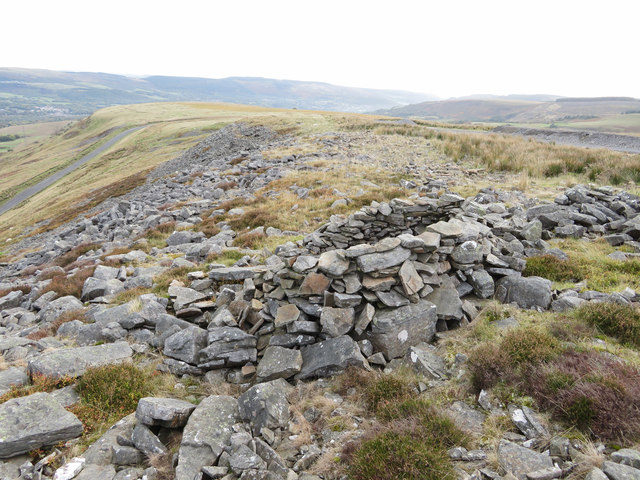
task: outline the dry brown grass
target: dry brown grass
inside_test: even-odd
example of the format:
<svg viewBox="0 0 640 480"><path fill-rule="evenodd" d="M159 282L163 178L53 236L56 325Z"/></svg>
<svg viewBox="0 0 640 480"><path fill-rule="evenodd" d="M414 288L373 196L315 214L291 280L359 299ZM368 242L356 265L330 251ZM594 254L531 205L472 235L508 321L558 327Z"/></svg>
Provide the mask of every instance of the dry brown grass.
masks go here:
<svg viewBox="0 0 640 480"><path fill-rule="evenodd" d="M31 286L27 285L18 285L13 287L5 289L0 289L0 297L3 297L14 291L22 291L23 294L27 295L31 292L32 288Z"/></svg>
<svg viewBox="0 0 640 480"><path fill-rule="evenodd" d="M60 315L56 320L45 326L29 334L27 337L32 340L39 340L43 338L56 335L57 331L62 325L71 321L78 320L86 323L86 315L87 309L77 309L79 310L67 311Z"/></svg>
<svg viewBox="0 0 640 480"><path fill-rule="evenodd" d="M82 289L87 278L93 275L96 266L89 266L81 269L72 275L69 276L61 275L54 277L51 281L40 293L41 295L49 291L53 291L57 293L57 297L59 297L71 295L80 298L81 297Z"/></svg>
<svg viewBox="0 0 640 480"><path fill-rule="evenodd" d="M94 243L87 243L76 246L68 252L58 257L53 261L54 265L62 267L66 267L74 262L81 256L85 254L90 251L95 250L100 248L100 244Z"/></svg>

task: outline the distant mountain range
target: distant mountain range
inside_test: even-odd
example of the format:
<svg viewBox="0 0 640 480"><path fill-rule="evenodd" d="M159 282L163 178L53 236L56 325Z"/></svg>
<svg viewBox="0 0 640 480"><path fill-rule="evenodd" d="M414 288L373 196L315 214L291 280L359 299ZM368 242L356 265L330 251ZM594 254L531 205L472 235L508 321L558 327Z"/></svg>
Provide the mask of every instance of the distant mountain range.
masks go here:
<svg viewBox="0 0 640 480"><path fill-rule="evenodd" d="M450 122L550 123L592 119L610 115L640 114L640 100L629 97L605 97L583 98L562 97L550 95L513 95L505 96L475 95L469 97L455 98L438 101L429 101L388 109L378 110L374 113L400 117L412 117Z"/></svg>
<svg viewBox="0 0 640 480"><path fill-rule="evenodd" d="M172 101L203 101L236 103L271 107L354 112L364 112L438 99L432 95L395 90L382 90L337 86L328 83L284 80L252 77L234 77L215 79L187 77L151 76L141 78L101 73L69 72L14 68L0 68L0 126L11 124L63 119L87 115L100 108L120 104Z"/></svg>

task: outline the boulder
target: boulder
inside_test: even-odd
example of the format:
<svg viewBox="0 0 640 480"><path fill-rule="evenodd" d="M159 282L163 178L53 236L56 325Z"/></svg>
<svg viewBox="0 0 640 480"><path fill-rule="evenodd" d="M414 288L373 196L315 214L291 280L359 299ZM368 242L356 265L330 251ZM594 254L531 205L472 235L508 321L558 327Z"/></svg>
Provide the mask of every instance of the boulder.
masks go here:
<svg viewBox="0 0 640 480"><path fill-rule="evenodd" d="M249 278L254 278L256 274L254 268L250 267L222 267L212 269L209 273L209 278L215 281L238 281L243 280Z"/></svg>
<svg viewBox="0 0 640 480"><path fill-rule="evenodd" d="M301 380L313 378L331 376L340 373L350 366L368 367L367 360L363 357L358 345L351 337L344 335L339 337L333 338L304 347L301 351L303 362L302 369L295 378Z"/></svg>
<svg viewBox="0 0 640 480"><path fill-rule="evenodd" d="M6 370L0 372L0 396L9 391L12 386L22 386L28 382L28 377L23 368L11 367Z"/></svg>
<svg viewBox="0 0 640 480"><path fill-rule="evenodd" d="M640 480L640 470L627 465L620 464L608 461L604 461L602 468L603 472L607 475L609 479L614 480Z"/></svg>
<svg viewBox="0 0 640 480"><path fill-rule="evenodd" d="M455 288L447 286L437 287L424 298L436 306L437 318L443 320L459 320L463 318L462 303L458 292Z"/></svg>
<svg viewBox="0 0 640 480"><path fill-rule="evenodd" d="M340 308L324 307L320 318L320 322L322 326L322 331L332 337L338 337L347 333L353 328L355 317L355 313L353 308Z"/></svg>
<svg viewBox="0 0 640 480"><path fill-rule="evenodd" d="M529 309L534 308L548 309L551 303L552 298L551 289L551 281L538 277L524 277L511 275L498 280L496 288L496 298L503 303L510 303L514 302L521 308Z"/></svg>
<svg viewBox="0 0 640 480"><path fill-rule="evenodd" d="M625 448L614 452L611 454L611 458L614 462L630 466L637 469L640 469L640 451L632 449Z"/></svg>
<svg viewBox="0 0 640 480"><path fill-rule="evenodd" d="M88 301L100 297L114 295L123 291L124 290L124 286L122 282L116 279L103 280L93 277L88 277L84 283L81 298L82 301Z"/></svg>
<svg viewBox="0 0 640 480"><path fill-rule="evenodd" d="M527 473L553 467L553 463L549 455L540 453L505 440L501 440L498 449L498 460L499 464L505 471L510 473L520 480L527 480Z"/></svg>
<svg viewBox="0 0 640 480"><path fill-rule="evenodd" d="M189 402L177 399L167 398L146 397L139 400L135 415L140 422L148 426L161 426L169 428L175 428L184 426L196 406Z"/></svg>
<svg viewBox="0 0 640 480"><path fill-rule="evenodd" d="M495 292L495 286L493 278L484 270L474 270L467 278L467 280L472 287L476 296L483 299L492 297Z"/></svg>
<svg viewBox="0 0 640 480"><path fill-rule="evenodd" d="M454 248L451 254L452 260L458 264L472 264L481 262L483 257L483 250L482 245L475 241L470 240L458 245Z"/></svg>
<svg viewBox="0 0 640 480"><path fill-rule="evenodd" d="M229 444L232 433L232 426L239 421L238 403L235 398L228 396L211 396L204 399L196 408L191 415L183 431L183 436L178 455L178 461L175 474L175 480L193 480L200 472L203 466L214 465L225 447Z"/></svg>
<svg viewBox="0 0 640 480"><path fill-rule="evenodd" d="M205 330L196 326L192 326L174 333L165 339L163 352L166 356L180 360L195 365L200 362L200 351L207 346L207 342L208 332Z"/></svg>
<svg viewBox="0 0 640 480"><path fill-rule="evenodd" d="M215 327L209 330L207 342L208 346L200 351L200 366L212 368L230 366L241 366L249 362L255 362L257 358L257 338L236 327Z"/></svg>
<svg viewBox="0 0 640 480"><path fill-rule="evenodd" d="M250 388L239 397L238 402L239 414L242 419L250 422L254 434L258 434L263 427L272 429L287 428L289 420L289 403L286 396L292 387L282 377L278 379L256 385Z"/></svg>
<svg viewBox="0 0 640 480"><path fill-rule="evenodd" d="M270 346L266 348L263 356L260 360L257 367L257 378L259 382L264 382L280 378L288 379L300 372L303 364L302 355L300 351L276 346Z"/></svg>
<svg viewBox="0 0 640 480"><path fill-rule="evenodd" d="M43 322L48 323L55 321L59 316L66 312L83 309L83 304L76 298L72 296L65 296L54 300L45 305L40 312L40 318Z"/></svg>
<svg viewBox="0 0 640 480"><path fill-rule="evenodd" d="M136 448L147 455L159 454L161 455L167 453L168 451L166 447L152 431L145 425L141 423L137 423L131 435L131 440Z"/></svg>
<svg viewBox="0 0 640 480"><path fill-rule="evenodd" d="M83 424L76 416L66 410L49 394L40 392L24 397L9 400L0 405L0 458L7 458L78 437L83 433Z"/></svg>
<svg viewBox="0 0 640 480"><path fill-rule="evenodd" d="M435 334L437 321L436 306L427 300L422 300L417 303L405 306L392 310L378 310L374 315L370 330L367 334L367 338L372 342L376 351L382 352L387 360L404 356L408 350L410 346L425 342L430 342Z"/></svg>
<svg viewBox="0 0 640 480"><path fill-rule="evenodd" d="M8 294L0 298L0 311L19 307L23 300L24 295L22 291L18 290L7 293Z"/></svg>
<svg viewBox="0 0 640 480"><path fill-rule="evenodd" d="M48 377L60 378L65 376L74 377L81 376L88 368L120 363L127 361L131 358L133 351L127 342L119 342L111 344L60 349L44 353L30 361L28 365L28 371L31 376L38 375L44 375Z"/></svg>

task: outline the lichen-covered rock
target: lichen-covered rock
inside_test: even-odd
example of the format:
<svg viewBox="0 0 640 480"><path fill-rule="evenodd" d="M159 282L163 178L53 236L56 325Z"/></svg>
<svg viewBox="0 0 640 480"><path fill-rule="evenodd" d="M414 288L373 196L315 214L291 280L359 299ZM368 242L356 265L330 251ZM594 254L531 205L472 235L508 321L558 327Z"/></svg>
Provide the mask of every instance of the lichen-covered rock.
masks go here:
<svg viewBox="0 0 640 480"><path fill-rule="evenodd" d="M395 309L383 310L378 310L375 314L371 323L371 329L367 334L367 338L373 343L375 351L382 352L387 360L404 356L408 350L410 346L425 342L430 342L435 334L437 321L436 306L427 300L422 300L415 304L412 304Z"/></svg>
<svg viewBox="0 0 640 480"><path fill-rule="evenodd" d="M551 281L540 277L524 277L513 275L502 278L498 282L496 288L496 298L503 303L517 303L519 307L527 309L535 308L548 309L551 303L552 298L551 291Z"/></svg>
<svg viewBox="0 0 640 480"><path fill-rule="evenodd" d="M77 417L63 408L51 395L43 392L9 400L0 405L0 458L7 458L46 446L50 446L62 441L66 441L81 435L83 431L83 424Z"/></svg>
<svg viewBox="0 0 640 480"><path fill-rule="evenodd" d="M339 337L333 338L305 347L301 350L303 361L302 371L294 378L299 379L306 379L329 376L337 374L343 371L350 366L368 367L367 361L363 356L357 343L347 335L344 335Z"/></svg>
<svg viewBox="0 0 640 480"><path fill-rule="evenodd" d="M170 398L145 397L139 400L135 415L140 422L148 426L163 426L169 428L175 428L184 426L196 406L189 402L182 400Z"/></svg>
<svg viewBox="0 0 640 480"><path fill-rule="evenodd" d="M251 423L252 430L257 434L264 427L272 429L284 428L288 425L289 419L289 403L286 397L292 386L283 379L278 377L278 379L256 385L250 388L238 398L239 415L242 419Z"/></svg>

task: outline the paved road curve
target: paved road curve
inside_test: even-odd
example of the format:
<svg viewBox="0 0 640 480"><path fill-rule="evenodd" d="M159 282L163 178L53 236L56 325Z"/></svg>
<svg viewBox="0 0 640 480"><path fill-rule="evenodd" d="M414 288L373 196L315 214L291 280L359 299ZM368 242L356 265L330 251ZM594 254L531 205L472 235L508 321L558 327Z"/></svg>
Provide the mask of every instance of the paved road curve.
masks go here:
<svg viewBox="0 0 640 480"><path fill-rule="evenodd" d="M128 135L142 128L142 126L132 128L120 133L108 141L104 144L70 165L38 183L22 191L2 205L0 207L0 216L14 208L33 196L47 188L71 172L99 155L119 141Z"/></svg>

